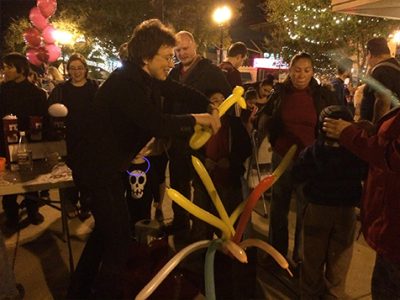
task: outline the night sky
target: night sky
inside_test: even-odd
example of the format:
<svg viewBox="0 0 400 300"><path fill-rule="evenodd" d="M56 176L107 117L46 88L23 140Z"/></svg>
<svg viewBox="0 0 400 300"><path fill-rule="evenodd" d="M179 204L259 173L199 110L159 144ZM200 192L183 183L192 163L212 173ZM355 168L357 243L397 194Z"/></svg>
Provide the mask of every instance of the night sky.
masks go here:
<svg viewBox="0 0 400 300"><path fill-rule="evenodd" d="M236 22L232 25L230 29L233 40L245 40L247 37L252 36L252 39L261 39L264 37L260 36L261 37L253 36L253 32L248 32L247 26L252 23L263 22L263 17L261 11L257 6L263 1L261 0L241 0L245 7L242 11L242 17ZM0 20L1 30L1 46L4 42L4 34L9 24L13 18L28 17L30 9L36 5L36 0L0 0L0 8L1 16ZM244 28L247 31L243 32ZM4 54L3 52L1 56Z"/></svg>
<svg viewBox="0 0 400 300"><path fill-rule="evenodd" d="M1 45L4 41L4 34L9 24L13 18L17 18L25 16L28 17L31 8L36 5L36 0L0 0L0 8L1 16L0 20L1 24Z"/></svg>

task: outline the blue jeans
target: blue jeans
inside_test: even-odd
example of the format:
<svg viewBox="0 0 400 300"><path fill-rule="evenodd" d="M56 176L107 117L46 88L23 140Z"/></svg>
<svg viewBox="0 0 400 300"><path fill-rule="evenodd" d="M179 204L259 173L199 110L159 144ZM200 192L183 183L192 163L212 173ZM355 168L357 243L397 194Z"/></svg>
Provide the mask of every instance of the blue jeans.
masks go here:
<svg viewBox="0 0 400 300"><path fill-rule="evenodd" d="M293 260L297 261L301 260L302 256L300 252L301 248L301 236L302 222L305 204L304 198L299 188L294 184L291 173L292 169L292 163L289 166L272 188L272 195L270 207L269 239L270 244L280 252L283 256L287 256L288 252L288 217L293 190L296 194L296 206L297 208L296 217L295 242L293 252ZM272 167L274 171L283 158L280 155L273 153L272 156Z"/></svg>
<svg viewBox="0 0 400 300"><path fill-rule="evenodd" d="M374 267L371 284L371 291L373 300L387 300L385 299L400 300L400 263L391 262L382 256L377 254Z"/></svg>

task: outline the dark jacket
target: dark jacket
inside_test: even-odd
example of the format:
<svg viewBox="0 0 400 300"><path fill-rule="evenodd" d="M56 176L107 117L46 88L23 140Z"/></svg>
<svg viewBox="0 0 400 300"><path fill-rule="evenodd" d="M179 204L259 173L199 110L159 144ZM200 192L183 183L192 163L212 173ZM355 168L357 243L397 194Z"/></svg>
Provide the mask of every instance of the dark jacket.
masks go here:
<svg viewBox="0 0 400 300"><path fill-rule="evenodd" d="M229 84L220 68L212 63L211 61L205 58L201 58L200 60L188 76L185 81L180 81L180 75L182 67L181 63L176 64L169 74L168 78L173 79L191 87L203 93L207 93L209 91L220 91L226 98L231 94L232 90Z"/></svg>
<svg viewBox="0 0 400 300"><path fill-rule="evenodd" d="M220 64L219 67L223 72L232 89L236 87L236 86L240 86L244 85L242 83L241 75L240 71L233 66L229 61L225 61Z"/></svg>
<svg viewBox="0 0 400 300"><path fill-rule="evenodd" d="M17 115L18 121L18 131L29 131L29 116L40 116L44 117L43 124L44 128L42 129L46 130L47 102L47 95L45 91L37 87L27 80L17 83L13 81L7 82L0 85L0 119L9 114ZM5 155L4 135L3 126L3 122L0 122L0 148L1 155Z"/></svg>
<svg viewBox="0 0 400 300"><path fill-rule="evenodd" d="M304 183L304 187L303 192L308 202L321 205L336 206L355 206L359 204L362 188L361 181L366 171L366 164L350 152L343 147L335 147L324 145L323 141L319 138L313 145L306 148L301 152L293 167L292 172L295 181L299 183Z"/></svg>
<svg viewBox="0 0 400 300"><path fill-rule="evenodd" d="M67 153L72 154L76 149L76 145L80 143L82 138L82 122L90 113L90 106L98 89L98 85L95 81L88 79L85 85L78 87L75 86L69 81L59 84L54 88L49 97L49 105L56 103L62 103L68 108L68 114L66 118L66 137ZM70 164L68 158L68 164Z"/></svg>
<svg viewBox="0 0 400 300"><path fill-rule="evenodd" d="M361 210L362 230L366 240L371 247L380 255L391 261L400 263L400 153L400 108L390 112L381 118L377 124L378 131L376 135L368 136L367 132L354 125L344 129L340 137L340 144L344 146L369 164L368 176L364 186Z"/></svg>
<svg viewBox="0 0 400 300"><path fill-rule="evenodd" d="M277 139L283 132L284 126L281 116L281 112L282 102L291 91L293 87L290 81L288 81L283 83L275 85L272 95L270 97L268 102L259 113L259 118L258 127L262 139L267 133L269 136L269 140L272 146L274 146ZM320 85L318 83L313 77L309 86L314 102L314 104L318 119L320 113L326 106L338 104L337 100L333 92L327 88ZM315 136L317 137L318 133L318 129L316 125Z"/></svg>
<svg viewBox="0 0 400 300"><path fill-rule="evenodd" d="M115 70L100 88L93 102L86 124L81 125L86 135L86 142L80 144L78 154L73 160L76 164L76 173L84 183L94 186L106 184L113 176L120 176L119 172L125 172L131 161L153 136L158 137L187 136L192 134L195 120L191 115L183 115L179 116L163 114L161 110L161 95L183 101L195 102L197 106L208 106L208 100L203 95L172 80L158 81L151 77L137 65L127 62L122 67Z"/></svg>
<svg viewBox="0 0 400 300"><path fill-rule="evenodd" d="M400 65L398 61L394 58L390 58L379 63L372 69L371 77L376 80L389 90L398 98L400 98ZM367 120L372 121L374 113L375 97L375 89L368 84L367 84L363 91L363 98L361 104L360 111L360 115L362 120Z"/></svg>

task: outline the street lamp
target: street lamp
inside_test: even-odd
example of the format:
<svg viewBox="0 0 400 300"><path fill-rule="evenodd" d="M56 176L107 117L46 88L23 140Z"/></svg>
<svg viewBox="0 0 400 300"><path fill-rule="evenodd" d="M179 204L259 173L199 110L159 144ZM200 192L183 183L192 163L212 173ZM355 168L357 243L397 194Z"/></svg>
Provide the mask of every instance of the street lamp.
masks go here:
<svg viewBox="0 0 400 300"><path fill-rule="evenodd" d="M55 38L59 45L61 45L62 64L63 68L63 74L65 78L66 73L65 68L65 51L64 46L67 45L72 44L73 42L73 34L67 31L60 30L56 30L55 33Z"/></svg>
<svg viewBox="0 0 400 300"><path fill-rule="evenodd" d="M219 52L220 50L219 57L219 63L222 63L223 57L223 29L224 25L231 19L232 15L232 11L230 7L226 5L223 6L219 7L218 6L215 10L213 14L213 20L217 23L220 28L220 43Z"/></svg>
<svg viewBox="0 0 400 300"><path fill-rule="evenodd" d="M395 44L395 56L397 59L400 55L400 48L399 50L400 44L400 30L399 30L394 33L393 40Z"/></svg>

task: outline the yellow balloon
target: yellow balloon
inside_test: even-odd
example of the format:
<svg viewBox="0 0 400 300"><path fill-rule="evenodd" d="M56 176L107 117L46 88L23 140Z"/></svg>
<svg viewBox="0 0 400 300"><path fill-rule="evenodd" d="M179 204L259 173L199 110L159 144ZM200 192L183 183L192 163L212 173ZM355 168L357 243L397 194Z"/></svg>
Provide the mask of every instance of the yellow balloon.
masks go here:
<svg viewBox="0 0 400 300"><path fill-rule="evenodd" d="M236 86L233 90L232 94L226 99L224 101L218 108L220 117L224 115L229 108L237 102L241 108L246 109L246 102L242 96L244 92L244 88L240 86ZM191 138L189 142L190 147L196 150L202 147L208 140L212 136L212 132L211 128L204 126L196 125L194 129L194 133Z"/></svg>
<svg viewBox="0 0 400 300"><path fill-rule="evenodd" d="M206 169L200 160L194 156L192 156L192 163L197 173L201 179L208 193L222 220L228 227L232 235L234 235L235 231L232 223L230 222L229 217L221 200L211 179Z"/></svg>
<svg viewBox="0 0 400 300"><path fill-rule="evenodd" d="M212 214L208 212L194 204L181 194L177 191L171 188L167 188L166 191L168 196L180 206L185 209L193 215L213 226L219 229L223 232L223 237L227 238L231 238L230 230L224 222Z"/></svg>
<svg viewBox="0 0 400 300"><path fill-rule="evenodd" d="M243 248L231 240L225 240L222 246L228 250L234 257L242 263L248 263L248 261L246 253Z"/></svg>
<svg viewBox="0 0 400 300"><path fill-rule="evenodd" d="M200 148L209 140L212 135L212 131L210 127L207 127L196 124L194 128L194 133L191 138L189 142L190 147L195 150L199 149Z"/></svg>
<svg viewBox="0 0 400 300"><path fill-rule="evenodd" d="M242 96L244 92L244 88L240 86L236 86L233 90L232 94L222 102L218 108L220 117L225 114L228 109L233 105L237 102L241 108L245 109L246 107L246 103L243 97Z"/></svg>
<svg viewBox="0 0 400 300"><path fill-rule="evenodd" d="M285 155L282 160L278 167L273 171L272 175L276 176L275 177L274 182L275 183L287 168L292 161L297 149L297 145L292 145L291 147Z"/></svg>

